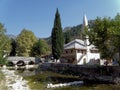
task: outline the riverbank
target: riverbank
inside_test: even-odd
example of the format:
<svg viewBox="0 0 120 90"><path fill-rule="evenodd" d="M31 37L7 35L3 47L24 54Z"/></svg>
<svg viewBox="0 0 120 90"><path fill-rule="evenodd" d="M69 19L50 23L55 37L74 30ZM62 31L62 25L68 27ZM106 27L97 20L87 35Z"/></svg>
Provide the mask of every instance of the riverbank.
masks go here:
<svg viewBox="0 0 120 90"><path fill-rule="evenodd" d="M75 81L80 81L79 77L75 76L67 75L63 75L58 73L50 72L44 71L46 72L42 72L38 74L30 76L24 76L24 77L28 82L29 87L30 85L31 90L58 90L63 87L57 88L53 88L47 89L47 85L51 83L54 84L63 83L67 83Z"/></svg>
<svg viewBox="0 0 120 90"><path fill-rule="evenodd" d="M67 83L75 81L79 81L80 79L79 77L70 75L65 75L57 73L45 71L40 71L42 72L36 75L28 76L24 76L24 77L28 82L29 87L30 85L31 90L120 90L120 86L119 85L111 84L91 84L93 83L79 85L67 86L63 87L53 88L48 89L47 86L49 83L55 84L62 83Z"/></svg>
<svg viewBox="0 0 120 90"><path fill-rule="evenodd" d="M0 90L8 90L6 83L5 85L6 82L5 77L2 71L0 69Z"/></svg>
<svg viewBox="0 0 120 90"><path fill-rule="evenodd" d="M29 85L29 88L32 90L120 90L120 86L115 84L98 84L97 82L97 84L89 82L90 83L86 83L82 85L64 86L66 87L53 88L47 89L47 85L51 83L54 85L61 83L67 83L77 81L81 81L81 77L79 75L75 76L75 74L79 73L77 71L80 69L74 69L76 67L72 67L71 72L70 69L69 71L70 67L68 64L67 68L69 67L68 71L67 72L63 71L66 70L65 67L63 67L59 65L59 67L58 68L54 68L55 70L59 69L59 72L43 71L42 68L27 70L29 69L9 70L4 72L10 72L12 73L7 75L10 77L11 76L15 76L13 75L12 74L13 73L18 76L13 77L17 79L18 78L18 81L25 81L24 84L25 85L21 84L21 85L25 86ZM28 90L26 89L13 89L16 90ZM64 69L61 72L60 68ZM75 70L73 71L77 73L74 73L73 74L72 70ZM17 82L13 80L12 82L14 83ZM7 81L9 82L12 80L10 79ZM109 70L109 68L107 72L111 72ZM107 73L105 72L101 72L101 74L103 73ZM8 90L6 89L1 89L4 90ZM51 68L47 69L50 70L50 69ZM83 69L82 69L83 71L85 70ZM93 72L92 70L91 73ZM10 90L12 89L7 89ZM46 68L48 68L47 66ZM89 72L89 69L88 70Z"/></svg>
<svg viewBox="0 0 120 90"><path fill-rule="evenodd" d="M20 66L14 65L16 66L5 66L7 65L0 66L0 69L4 68L13 70L22 69L27 69L36 68L37 69L39 65L37 64L33 64L35 65L30 65Z"/></svg>
<svg viewBox="0 0 120 90"><path fill-rule="evenodd" d="M4 68L2 69L1 70L4 75L5 81L4 85L8 86L7 87L7 89L5 90L30 90L29 86L27 85L27 81L22 79L24 78L20 76L15 74L15 70L9 70ZM6 89L1 89L4 90Z"/></svg>
<svg viewBox="0 0 120 90"><path fill-rule="evenodd" d="M82 80L86 82L93 83L112 84L119 84L120 86L120 66L103 66L93 65L95 66L91 65L81 65L71 64L65 63L67 64L59 63L41 63L43 64L39 65L38 69L45 71L50 71L59 73L68 75L79 76L81 79Z"/></svg>

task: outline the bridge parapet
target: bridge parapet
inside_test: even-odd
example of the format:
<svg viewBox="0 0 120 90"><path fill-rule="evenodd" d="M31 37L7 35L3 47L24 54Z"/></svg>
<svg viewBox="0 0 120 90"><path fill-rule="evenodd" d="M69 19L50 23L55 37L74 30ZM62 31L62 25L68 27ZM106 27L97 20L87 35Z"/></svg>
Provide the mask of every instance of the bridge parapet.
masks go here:
<svg viewBox="0 0 120 90"><path fill-rule="evenodd" d="M9 57L7 58L8 62L13 62L11 63L16 64L20 61L22 61L26 64L27 64L32 61L34 64L36 62L36 58L34 57Z"/></svg>

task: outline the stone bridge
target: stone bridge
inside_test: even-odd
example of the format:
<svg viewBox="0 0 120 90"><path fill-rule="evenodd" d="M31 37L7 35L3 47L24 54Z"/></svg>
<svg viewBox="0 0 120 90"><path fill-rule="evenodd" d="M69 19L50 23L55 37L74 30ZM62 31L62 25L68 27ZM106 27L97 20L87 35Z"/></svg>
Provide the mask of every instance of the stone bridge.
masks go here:
<svg viewBox="0 0 120 90"><path fill-rule="evenodd" d="M39 63L39 59L34 57L9 57L7 58L8 64L9 65L17 65L21 66L28 65L35 64Z"/></svg>

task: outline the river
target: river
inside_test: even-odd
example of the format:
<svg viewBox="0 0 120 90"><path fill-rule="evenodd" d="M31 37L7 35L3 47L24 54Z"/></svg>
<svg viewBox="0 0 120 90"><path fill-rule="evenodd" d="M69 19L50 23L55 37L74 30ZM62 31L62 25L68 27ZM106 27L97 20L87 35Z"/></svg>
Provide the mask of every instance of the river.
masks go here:
<svg viewBox="0 0 120 90"><path fill-rule="evenodd" d="M5 70L3 71L6 76L6 77L10 77L12 78L7 78L7 83L13 83L14 83L15 86L12 87L16 89L11 89L12 84L11 85L11 87L10 84L9 85L10 87L9 88L8 90L30 90L31 87L31 90L120 90L120 86L119 85L107 84L95 84L95 83L93 84L89 83L80 85L66 86L67 87L52 88L48 89L46 88L49 83L55 84L62 83L66 83L74 81L78 81L80 80L79 77L70 75L63 75L56 73L44 71L38 71L35 69L20 69L16 70Z"/></svg>
<svg viewBox="0 0 120 90"><path fill-rule="evenodd" d="M47 84L51 83L55 84L60 83L66 83L74 81L78 81L80 80L79 77L74 76L70 75L62 75L57 73L42 71L38 71L35 69L24 70L26 69L22 70L18 70L15 72L18 72L16 73L22 76L27 80L30 82L32 81L32 83L30 85L33 87L32 90L120 90L120 86L119 85L107 84L98 84L92 83L94 84L90 83L87 83L80 85L63 87L58 88L46 89Z"/></svg>

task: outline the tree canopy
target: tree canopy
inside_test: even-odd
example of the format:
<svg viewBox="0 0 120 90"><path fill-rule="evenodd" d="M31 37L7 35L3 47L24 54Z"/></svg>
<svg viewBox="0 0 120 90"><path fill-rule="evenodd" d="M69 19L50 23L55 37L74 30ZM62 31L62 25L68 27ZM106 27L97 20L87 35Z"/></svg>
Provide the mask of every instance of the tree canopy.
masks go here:
<svg viewBox="0 0 120 90"><path fill-rule="evenodd" d="M36 44L37 39L33 32L29 30L23 29L19 35L18 36L16 40L17 42L17 52L18 56L30 56L31 49L34 44L35 42Z"/></svg>
<svg viewBox="0 0 120 90"><path fill-rule="evenodd" d="M31 52L31 56L40 57L38 56L42 57L40 56L44 55L42 56L50 54L50 47L46 42L45 40L41 39L39 39L33 46Z"/></svg>
<svg viewBox="0 0 120 90"><path fill-rule="evenodd" d="M96 46L99 50L101 54L101 58L108 59L112 59L115 54L119 52L120 55L120 41L119 43L120 37L120 16L118 13L115 17L115 18L112 19L107 17L102 18L98 17L97 18L92 26L92 27L89 33L88 34L90 38L90 42Z"/></svg>
<svg viewBox="0 0 120 90"><path fill-rule="evenodd" d="M1 22L0 24L0 64L6 64L6 59L4 57L5 54L9 52L11 47L10 46L10 41L6 35L5 36L6 29L5 29L3 24Z"/></svg>
<svg viewBox="0 0 120 90"><path fill-rule="evenodd" d="M63 51L64 41L62 29L60 15L58 10L57 8L54 21L54 25L52 30L51 37L52 41L51 39L52 43L52 52L54 59L59 59L60 58Z"/></svg>

